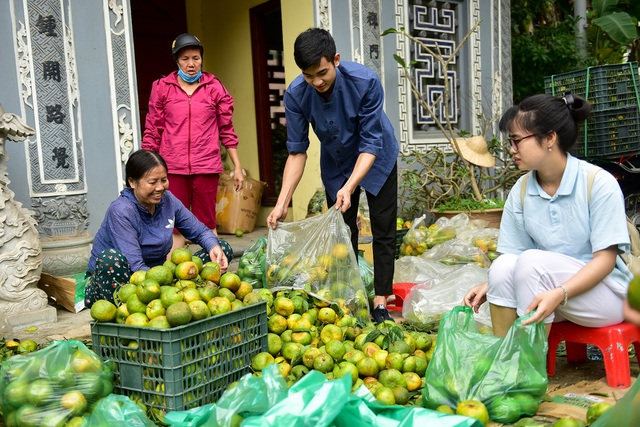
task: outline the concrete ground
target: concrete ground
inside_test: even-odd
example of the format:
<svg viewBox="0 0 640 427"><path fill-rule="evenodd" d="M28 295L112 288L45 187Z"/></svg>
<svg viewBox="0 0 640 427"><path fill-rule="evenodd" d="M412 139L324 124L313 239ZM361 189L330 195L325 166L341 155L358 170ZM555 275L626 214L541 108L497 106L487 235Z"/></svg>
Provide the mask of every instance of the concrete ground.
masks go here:
<svg viewBox="0 0 640 427"><path fill-rule="evenodd" d="M57 322L15 331L12 336L7 336L3 338L31 339L42 344L57 340L70 339L91 340L90 318L90 311L86 309L78 313L72 313L57 305ZM605 377L604 366L602 360L588 360L584 362L567 364L566 357L558 356L556 367L556 376L549 378L550 390L568 386L584 380L591 381L601 380ZM230 271L236 271L238 260L243 252L251 246L258 238L267 236L268 232L267 227L258 227L251 233L247 233L240 238L230 235L220 236L230 243L235 253L234 259L230 266ZM634 378L638 376L639 370L636 356L631 361L631 374ZM396 321L402 321L401 312L391 312Z"/></svg>

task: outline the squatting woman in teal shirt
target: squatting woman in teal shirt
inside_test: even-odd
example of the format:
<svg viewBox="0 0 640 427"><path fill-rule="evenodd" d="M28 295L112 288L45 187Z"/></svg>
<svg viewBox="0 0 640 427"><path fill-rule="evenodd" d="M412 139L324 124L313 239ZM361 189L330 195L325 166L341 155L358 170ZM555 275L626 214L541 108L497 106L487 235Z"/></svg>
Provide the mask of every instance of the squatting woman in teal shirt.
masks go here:
<svg viewBox="0 0 640 427"><path fill-rule="evenodd" d="M534 95L506 111L499 124L500 130L508 135L510 151L519 169L532 171L523 190L523 177L514 185L507 199L501 223L497 250L502 253L490 267L487 283L474 288L465 296L464 303L476 309L486 300L490 303L494 334L504 336L515 318L536 310L535 314L524 323L545 321L548 332L553 321L567 320L586 327L601 327L619 323L623 320L622 307L631 275L618 254L629 251L629 238L626 222L623 195L614 177L602 169L595 174L590 196L587 191L588 173L594 166L568 154L576 141L578 124L586 119L590 112L590 104L580 97L570 95L560 98L549 95Z"/></svg>

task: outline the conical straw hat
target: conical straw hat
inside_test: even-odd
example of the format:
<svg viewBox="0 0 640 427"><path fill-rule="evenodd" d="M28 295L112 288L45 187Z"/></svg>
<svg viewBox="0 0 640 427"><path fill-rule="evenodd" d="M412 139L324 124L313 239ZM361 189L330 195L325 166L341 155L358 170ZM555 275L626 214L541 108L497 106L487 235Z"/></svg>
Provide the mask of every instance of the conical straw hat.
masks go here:
<svg viewBox="0 0 640 427"><path fill-rule="evenodd" d="M469 162L475 165L485 167L495 167L495 160L492 154L488 151L488 147L485 138L482 136L474 136L465 140L456 140L462 157Z"/></svg>

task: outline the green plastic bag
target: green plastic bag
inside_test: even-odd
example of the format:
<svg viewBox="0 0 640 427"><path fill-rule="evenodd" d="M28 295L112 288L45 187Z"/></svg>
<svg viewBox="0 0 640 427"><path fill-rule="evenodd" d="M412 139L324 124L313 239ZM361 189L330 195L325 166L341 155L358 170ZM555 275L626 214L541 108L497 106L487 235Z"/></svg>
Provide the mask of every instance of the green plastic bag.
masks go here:
<svg viewBox="0 0 640 427"><path fill-rule="evenodd" d="M380 405L364 385L351 394L351 380L348 375L331 381L318 371L312 370L288 389L284 380L275 363L262 370L262 378L248 374L242 377L237 386L226 391L216 404L207 405L187 411L169 412L163 421L172 427L228 427L242 421L242 427L285 427L289 426L338 427L370 426L411 427L421 425L439 427L482 427L480 421L466 417L446 414L419 407L391 406Z"/></svg>
<svg viewBox="0 0 640 427"><path fill-rule="evenodd" d="M64 425L74 418L87 418L94 405L98 400L111 394L113 387L113 373L112 364L104 361L80 341L76 340L54 341L48 346L40 350L24 355L16 355L5 361L0 370L0 407L7 425Z"/></svg>
<svg viewBox="0 0 640 427"><path fill-rule="evenodd" d="M237 273L241 280L250 283L254 289L263 288L265 257L267 243L267 239L264 237L260 237L246 250L244 252L239 261Z"/></svg>
<svg viewBox="0 0 640 427"><path fill-rule="evenodd" d="M486 406L493 421L510 424L525 415L534 416L547 389L548 379L546 369L547 343L544 323L536 323L524 326L521 323L534 313L521 317L515 321L504 338L479 333L470 307L457 306L442 316L435 349L425 375L426 386L423 390L424 406L432 409L444 404L454 408L462 401L474 399L483 402Z"/></svg>
<svg viewBox="0 0 640 427"><path fill-rule="evenodd" d="M164 422L173 427L196 427L200 426L215 427L230 426L235 416L245 417L256 414L260 415L265 413L270 408L283 399L287 391L286 383L279 371L277 364L271 364L262 371L262 377L246 374L239 380L236 386L225 391L215 404L209 404L186 411L176 411L166 414Z"/></svg>
<svg viewBox="0 0 640 427"><path fill-rule="evenodd" d="M602 427L615 426L619 427L634 426L640 426L640 381L636 380L633 386L626 392L625 396L612 407L603 413L590 427Z"/></svg>
<svg viewBox="0 0 640 427"><path fill-rule="evenodd" d="M97 402L91 415L87 421L82 427L154 427L157 425L148 418L145 411L128 397L121 395L112 394Z"/></svg>
<svg viewBox="0 0 640 427"><path fill-rule="evenodd" d="M381 426L396 427L423 426L446 427L482 427L480 421L466 417L446 414L418 407L392 406L380 405L366 387L362 386L352 394L351 390L351 379L347 376L333 380L328 380L325 375L318 371L312 370L289 388L286 397L262 415L245 418L242 427L295 427L302 426L325 427L376 427Z"/></svg>
<svg viewBox="0 0 640 427"><path fill-rule="evenodd" d="M371 306L373 306L373 300L375 296L374 279L374 269L373 264L366 259L359 250L358 257L358 265L361 279L365 287L369 304Z"/></svg>

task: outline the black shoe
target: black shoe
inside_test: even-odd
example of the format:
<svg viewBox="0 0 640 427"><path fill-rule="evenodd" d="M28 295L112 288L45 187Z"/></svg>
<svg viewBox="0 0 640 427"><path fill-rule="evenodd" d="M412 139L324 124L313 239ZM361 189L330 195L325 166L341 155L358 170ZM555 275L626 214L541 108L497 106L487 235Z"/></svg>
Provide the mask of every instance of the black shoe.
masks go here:
<svg viewBox="0 0 640 427"><path fill-rule="evenodd" d="M372 311L372 317L375 323L381 323L385 321L386 320L394 321L394 320L390 315L388 311L384 305L380 304Z"/></svg>

